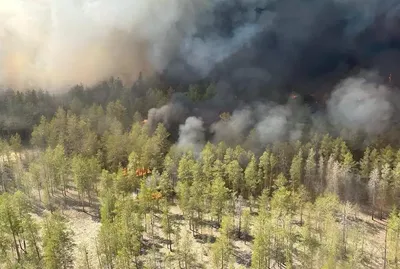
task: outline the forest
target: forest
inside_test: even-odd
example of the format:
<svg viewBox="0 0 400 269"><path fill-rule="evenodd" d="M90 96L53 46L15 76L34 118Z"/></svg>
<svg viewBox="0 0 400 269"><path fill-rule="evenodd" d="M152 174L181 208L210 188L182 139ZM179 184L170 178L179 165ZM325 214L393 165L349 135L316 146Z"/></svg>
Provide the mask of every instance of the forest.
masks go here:
<svg viewBox="0 0 400 269"><path fill-rule="evenodd" d="M361 148L357 142L360 137L318 132L312 129L296 140L272 142L257 152L250 149L247 144L208 141L200 148L179 145L167 126L161 122L153 126L146 120L148 110L168 103L174 91L169 87L159 88L135 84L133 89L124 87L118 79L110 79L88 89L78 85L65 94L54 95L43 91L5 91L1 96L2 112L0 150L0 268L44 268L48 269L71 268L93 269L164 268L255 268L398 268L400 255L400 149L389 134L377 137ZM181 93L194 102L203 102L214 95L213 85L192 85ZM221 114L220 121L229 121L230 113Z"/></svg>

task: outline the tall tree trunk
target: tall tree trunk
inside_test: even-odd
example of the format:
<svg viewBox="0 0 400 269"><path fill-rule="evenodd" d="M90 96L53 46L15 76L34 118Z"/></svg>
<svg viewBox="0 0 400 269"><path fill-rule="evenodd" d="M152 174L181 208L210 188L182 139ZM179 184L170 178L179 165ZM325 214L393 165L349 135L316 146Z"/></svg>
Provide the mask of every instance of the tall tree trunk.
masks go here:
<svg viewBox="0 0 400 269"><path fill-rule="evenodd" d="M21 261L19 260L21 259L18 245L15 232L13 228L11 228L12 232L13 240L14 243L14 247L16 251L17 257L17 261ZM10 225L12 225L10 220L9 219L10 227L13 227Z"/></svg>

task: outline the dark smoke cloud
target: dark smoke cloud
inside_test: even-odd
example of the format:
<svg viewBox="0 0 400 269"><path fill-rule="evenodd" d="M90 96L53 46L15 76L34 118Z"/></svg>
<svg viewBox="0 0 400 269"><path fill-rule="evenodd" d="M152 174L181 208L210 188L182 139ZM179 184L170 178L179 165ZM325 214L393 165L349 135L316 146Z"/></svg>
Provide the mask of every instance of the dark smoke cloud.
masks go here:
<svg viewBox="0 0 400 269"><path fill-rule="evenodd" d="M40 0L36 1L18 0L4 0L0 7L0 84L15 87L38 86L52 89L82 82L88 84L94 83L111 75L119 76L129 83L141 70L146 73L163 72L169 76L184 81L204 78L223 79L242 88L253 91L250 95L254 98L261 94L268 95L271 90L266 90L267 86L299 85L307 82L313 77L335 72L341 74L354 65L375 65L384 68L386 61L378 56L382 53L399 48L398 17L400 4L394 0L280 0L209 0L205 1L183 0L158 1L154 0L117 0L113 1L99 0Z"/></svg>
<svg viewBox="0 0 400 269"><path fill-rule="evenodd" d="M399 103L400 97L396 88L391 87L375 72L362 72L357 75L349 77L341 81L331 90L331 94L327 101L326 110L313 111L309 105L296 100L291 100L283 104L272 102L255 102L242 108L235 109L230 117L219 120L207 126L212 135L210 140L215 143L223 141L230 146L241 144L257 153L261 152L268 144L281 141L294 141L299 140L310 134L310 132L338 134L356 144L352 145L357 147L364 146L378 136L385 133L395 126L399 126ZM197 133L198 129L186 123L185 128L185 133ZM355 135L362 135L362 140L355 141ZM191 141L182 136L185 141Z"/></svg>
<svg viewBox="0 0 400 269"><path fill-rule="evenodd" d="M184 124L182 135L200 130L191 120L185 124L185 120L190 116L200 116L204 121L205 135L216 141L225 140L231 143L248 143L252 145L262 145L279 140L294 140L303 136L308 125L317 130L348 128L374 135L381 133L393 122L397 108L388 89L369 78L353 77L360 69L375 70L381 75L393 74L393 84L397 83L400 72L398 63L400 59L400 3L396 0L208 0L171 0L167 1L151 0L56 0L3 0L0 7L0 86L19 88L30 86L43 87L50 90L66 87L78 83L91 84L112 76L119 76L127 83L131 83L141 70L146 75L162 74L169 81L184 83L207 81L215 83L217 92L213 99L196 105L181 97L174 99L169 105L149 110L148 121L153 130L159 121L177 133L180 124ZM310 115L307 108L285 104L286 93L293 90L303 93L334 91L328 103L328 113ZM234 112L227 122L218 121L218 115L225 111ZM373 120L380 121L377 127L371 126Z"/></svg>
<svg viewBox="0 0 400 269"><path fill-rule="evenodd" d="M183 121L187 117L188 113L188 109L183 106L182 104L178 103L170 103L159 108L153 108L149 110L148 115L148 120L147 124L150 126L150 130L153 132L159 123L163 123L167 128L171 129L178 124Z"/></svg>

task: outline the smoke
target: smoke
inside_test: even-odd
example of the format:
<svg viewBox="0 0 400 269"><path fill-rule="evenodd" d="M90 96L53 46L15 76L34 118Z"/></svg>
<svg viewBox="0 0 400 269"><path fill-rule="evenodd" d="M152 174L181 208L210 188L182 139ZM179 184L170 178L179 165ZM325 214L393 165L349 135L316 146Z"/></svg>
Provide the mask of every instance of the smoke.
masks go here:
<svg viewBox="0 0 400 269"><path fill-rule="evenodd" d="M245 108L235 110L230 118L221 120L211 125L210 129L213 134L213 142L216 143L222 141L231 146L240 144L244 144L255 152L258 152L270 143L281 141L293 141L301 139L308 120L311 116L309 109L303 106L288 103L284 105L280 105L272 102L262 103L257 102Z"/></svg>
<svg viewBox="0 0 400 269"><path fill-rule="evenodd" d="M147 123L150 127L151 132L155 129L159 123L163 123L168 129L173 129L174 125L178 124L184 120L187 116L188 109L183 106L182 104L178 103L170 103L159 108L153 108L149 110L148 115Z"/></svg>
<svg viewBox="0 0 400 269"><path fill-rule="evenodd" d="M187 64L193 68L197 75L206 76L214 66L241 48L263 29L265 25L245 22L234 29L232 36L226 37L211 31L201 38L200 29L208 28L213 29L216 19L214 12L216 6L224 4L221 0L201 1L172 0L168 1L144 0L117 0L112 2L105 0L40 0L36 1L18 0L3 0L0 9L0 68L0 85L17 88L32 87L42 87L48 89L70 86L79 83L92 84L111 76L120 76L127 84L136 79L139 72L150 74L154 72L162 72L172 60L179 59L179 65Z"/></svg>
<svg viewBox="0 0 400 269"><path fill-rule="evenodd" d="M193 143L196 147L204 141L203 135L211 133L213 142L225 141L229 144L247 143L250 147L258 148L275 141L289 141L299 139L306 134L307 129L326 131L333 125L337 130L344 128L374 136L389 128L396 113L393 96L389 89L368 76L353 77L354 72L362 68L373 69L386 76L390 71L395 79L400 76L398 65L400 42L399 26L400 4L395 0L279 0L133 0L2 0L0 8L0 87L19 89L38 87L53 91L64 89L79 83L90 85L113 76L121 78L126 85L131 85L141 71L145 75L160 74L179 85L195 82L215 82L216 93L213 99L196 105L185 100L175 100L160 108L153 108L148 113L148 123L152 131L160 121L178 138L181 145ZM328 111L312 115L307 107L272 103L293 89L301 93L324 91L333 92L328 102ZM222 110L232 112L230 118L215 122L215 118ZM200 115L202 119L187 117Z"/></svg>
<svg viewBox="0 0 400 269"><path fill-rule="evenodd" d="M248 132L252 125L254 124L253 119L253 113L249 108L245 108L241 110L235 110L232 114L229 119L225 120L221 120L211 125L211 130L214 134L213 138L215 143L223 141L228 144L232 145L239 144L244 140L246 132Z"/></svg>
<svg viewBox="0 0 400 269"><path fill-rule="evenodd" d="M196 18L196 14L202 5L193 1L173 0L166 2L151 0L118 0L114 1L100 0L40 0L36 1L18 0L3 0L0 6L0 81L0 85L16 87L26 87L31 86L48 88L69 86L77 83L92 84L112 75L119 76L129 82L136 78L139 72L152 72L156 69L162 69L171 55L171 51L181 39L180 35L191 29L193 22ZM178 21L186 26L180 33L175 25Z"/></svg>
<svg viewBox="0 0 400 269"><path fill-rule="evenodd" d="M205 130L203 126L203 122L200 118L192 117L188 117L184 124L180 125L179 130L179 138L177 144L178 148L185 150L191 150L198 155L202 149L205 143Z"/></svg>
<svg viewBox="0 0 400 269"><path fill-rule="evenodd" d="M230 116L226 115L219 120L203 127L203 122L195 117L187 118L185 124L181 125L178 145L182 148L195 147L198 153L204 144L204 133L211 132L211 140L214 144L223 141L229 146L242 145L256 153L260 153L269 143L300 140L311 133L324 133L339 134L353 143L363 143L370 141L397 125L399 120L396 111L400 110L396 104L400 99L394 88L390 88L376 72L361 72L357 75L346 78L333 87L332 92L326 104L326 109L314 111L306 104L300 101L292 100L284 104L278 104L270 101L262 102L254 102L242 108L235 109ZM355 134L361 134L365 141L356 140ZM361 144L354 144L354 146L364 146Z"/></svg>
<svg viewBox="0 0 400 269"><path fill-rule="evenodd" d="M302 128L305 123L297 122L293 122L294 114L293 116L294 111L288 107L282 106L277 106L269 109L262 120L257 124L256 129L257 134L259 138L260 143L265 146L266 144L287 139L287 140L291 141L300 139L302 134Z"/></svg>
<svg viewBox="0 0 400 269"><path fill-rule="evenodd" d="M375 74L367 74L363 77L352 77L345 80L335 88L328 103L328 112L331 122L339 129L345 128L356 132L360 131L372 136L380 134L386 131L390 126L392 122L395 109L391 101L393 97L394 93L390 91L387 87L377 82Z"/></svg>
<svg viewBox="0 0 400 269"><path fill-rule="evenodd" d="M347 65L349 55L360 64L369 64L398 37L396 33L399 10L397 1L391 0L328 0L316 1L284 0L280 1L266 0L171 0L167 1L149 0L35 0L3 0L0 7L0 85L17 88L40 87L50 90L67 87L76 83L92 84L112 76L118 76L127 83L131 83L141 71L145 74L166 73L170 76L184 80L190 77L197 79L206 78L214 73L230 81L230 74L237 74L237 70L256 70L271 77L267 83L265 77L255 76L245 76L248 84L258 88L266 84L281 85L307 80L318 72L330 72L340 66ZM377 25L378 15L382 22Z"/></svg>

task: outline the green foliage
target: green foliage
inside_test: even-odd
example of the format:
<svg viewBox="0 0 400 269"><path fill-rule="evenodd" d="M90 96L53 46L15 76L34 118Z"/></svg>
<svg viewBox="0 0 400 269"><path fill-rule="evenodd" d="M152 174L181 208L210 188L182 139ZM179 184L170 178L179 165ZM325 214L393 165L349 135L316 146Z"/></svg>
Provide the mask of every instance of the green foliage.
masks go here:
<svg viewBox="0 0 400 269"><path fill-rule="evenodd" d="M388 220L386 230L387 228L388 254L388 262L389 268L398 268L400 265L400 218L399 214L396 209L393 209L390 215Z"/></svg>
<svg viewBox="0 0 400 269"><path fill-rule="evenodd" d="M71 170L74 181L76 185L81 198L81 200L85 194L89 199L89 203L93 196L96 188L95 187L98 181L101 169L97 158L93 157L89 158L81 156L82 155L77 155L72 158L71 165Z"/></svg>
<svg viewBox="0 0 400 269"><path fill-rule="evenodd" d="M123 131L121 123L115 120L111 125L109 130L105 132L103 139L104 141L107 167L112 171L116 171L120 165L126 165L128 158L128 149L126 146L128 142L128 138L127 134L123 133Z"/></svg>
<svg viewBox="0 0 400 269"><path fill-rule="evenodd" d="M229 268L233 252L233 245L231 236L233 228L233 219L228 216L224 216L222 220L222 224L220 230L219 229L220 235L212 246L212 260L213 268L220 268L222 269Z"/></svg>
<svg viewBox="0 0 400 269"><path fill-rule="evenodd" d="M44 264L44 268L48 269L69 268L73 268L73 250L74 244L72 238L73 232L67 228L66 219L58 213L54 213L47 216L44 222L43 231L43 246Z"/></svg>
<svg viewBox="0 0 400 269"><path fill-rule="evenodd" d="M224 211L226 202L229 197L228 191L230 191L225 186L225 184L223 180L219 177L217 178L216 178L212 184L211 189L211 211L212 215L216 217L218 223L221 221L222 215Z"/></svg>
<svg viewBox="0 0 400 269"><path fill-rule="evenodd" d="M98 237L98 254L101 260L101 264L107 268L113 268L116 266L119 268L135 268L139 263L139 257L141 252L142 242L142 236L144 229L142 222L142 215L139 203L130 197L120 197L115 203L115 210L116 214L111 218L105 218L105 215L102 215L102 225Z"/></svg>
<svg viewBox="0 0 400 269"><path fill-rule="evenodd" d="M182 181L191 182L193 179L193 172L194 172L192 168L194 166L195 162L194 157L192 152L188 152L184 154L180 160L178 166L178 179L180 179Z"/></svg>
<svg viewBox="0 0 400 269"><path fill-rule="evenodd" d="M173 234L174 230L174 225L172 217L168 203L166 199L163 199L162 202L161 206L162 210L162 217L161 224L163 233L166 237L167 238L170 251L172 251L172 242L171 235Z"/></svg>
<svg viewBox="0 0 400 269"><path fill-rule="evenodd" d="M40 266L41 264L42 255L39 247L40 241L38 234L39 228L32 218L29 211L30 206L25 195L19 191L13 194L5 193L0 196L0 260L7 260L12 264L16 264L16 263L27 266Z"/></svg>
<svg viewBox="0 0 400 269"><path fill-rule="evenodd" d="M243 170L237 160L232 160L226 165L225 174L229 184L233 191L239 194L243 194Z"/></svg>
<svg viewBox="0 0 400 269"><path fill-rule="evenodd" d="M302 180L303 170L302 172L303 166L303 159L302 155L303 155L302 151L300 150L297 155L293 158L292 163L290 169L290 175L291 179L292 191L294 192L300 184Z"/></svg>
<svg viewBox="0 0 400 269"><path fill-rule="evenodd" d="M228 146L223 142L216 144L209 142L204 146L199 156L191 152L183 152L172 144L172 138L163 124L145 124L144 117L150 108L164 106L174 90L151 84L141 78L131 87L125 87L119 79L111 79L88 88L78 85L66 95L67 101L59 107L55 99L44 93L29 91L25 93L11 92L0 101L0 111L12 116L1 124L8 138L0 140L0 267L11 268L67 268L72 266L72 238L66 220L57 212L44 218L43 230L31 215L31 204L40 214L43 208L53 211L63 200L63 210L75 210L68 203L73 201L77 190L83 207L88 206L86 213L96 215L99 210L101 222L96 244L96 251L99 268L115 269L170 266L170 268L196 268L205 256L214 268L233 268L234 259L242 259L238 241L243 240L251 250L251 268L283 267L288 268L360 268L369 254L361 241L366 236L365 223L351 216L356 211L350 202L356 201L371 212L373 218L378 210L382 219L392 206L399 206L400 190L400 151L397 144L390 144L382 137L365 149L359 147L365 135L344 130L340 134L351 139L311 132L305 133L300 142L275 142L256 152L249 151L258 137L254 129L243 136L248 138L244 144ZM398 213L393 211L388 220L387 251L386 268L398 268ZM194 103L213 98L216 85L191 85L185 93ZM95 252L87 246L80 250L82 268L96 267L95 263L88 263L89 252ZM23 147L26 138L19 128L29 128L33 150ZM215 235L217 239L213 244L204 243ZM148 174L137 173L138 169L150 169ZM227 112L221 114L225 121L232 116ZM51 107L34 109L37 104ZM161 251L156 248L163 243L166 247ZM15 190L23 190L27 196L23 195ZM90 205L84 204L87 197Z"/></svg>
<svg viewBox="0 0 400 269"><path fill-rule="evenodd" d="M193 250L193 245L194 243L189 232L186 230L184 230L180 233L182 233L177 240L176 258L178 259L179 263L179 267L187 269L192 268L192 267L196 262L196 256Z"/></svg>
<svg viewBox="0 0 400 269"><path fill-rule="evenodd" d="M259 185L258 172L258 166L254 154L251 158L251 159L246 168L244 175L247 196L248 198L249 194L255 196L257 195L257 190Z"/></svg>
<svg viewBox="0 0 400 269"><path fill-rule="evenodd" d="M255 225L253 230L254 242L252 256L252 260L251 269L258 269L269 268L271 264L272 252L273 250L271 249L273 237L273 226L272 222L271 217L265 210L262 210L256 220Z"/></svg>

